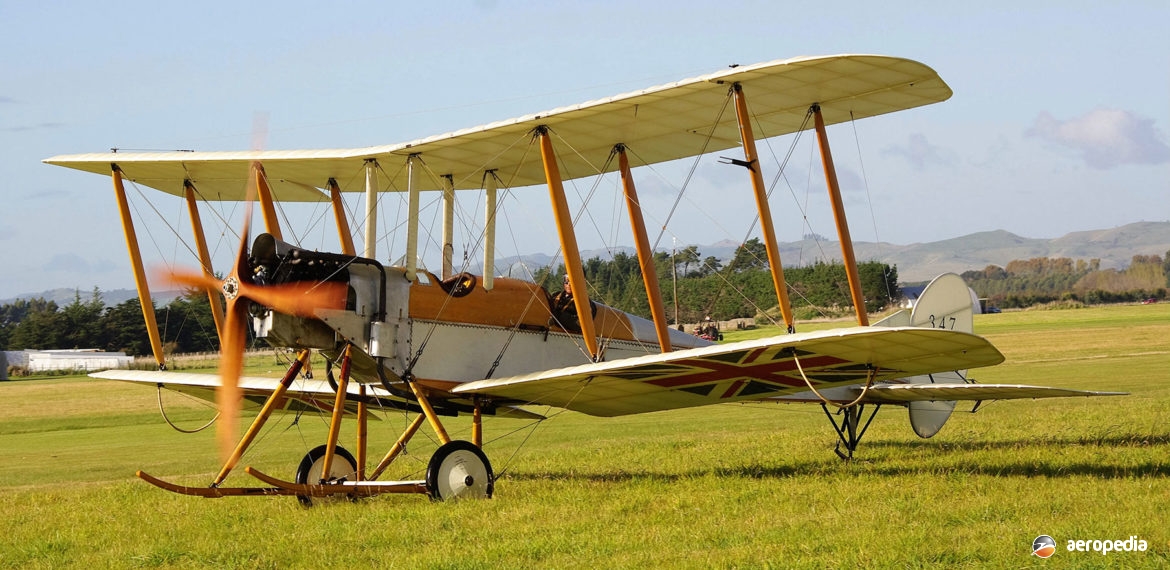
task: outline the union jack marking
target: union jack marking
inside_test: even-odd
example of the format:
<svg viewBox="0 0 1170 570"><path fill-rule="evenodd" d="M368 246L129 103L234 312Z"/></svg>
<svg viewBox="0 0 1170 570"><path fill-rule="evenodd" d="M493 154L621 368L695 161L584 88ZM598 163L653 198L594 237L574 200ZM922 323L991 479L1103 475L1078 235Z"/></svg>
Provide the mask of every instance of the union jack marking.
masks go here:
<svg viewBox="0 0 1170 570"><path fill-rule="evenodd" d="M790 347L764 347L701 358L691 358L669 363L645 365L614 373L616 377L643 382L668 389L681 390L703 396L710 396L718 384L733 381L717 396L722 399L785 391L806 385L798 370L793 351ZM869 371L868 366L835 357L796 350L795 354L799 357L806 376L815 384L864 381Z"/></svg>

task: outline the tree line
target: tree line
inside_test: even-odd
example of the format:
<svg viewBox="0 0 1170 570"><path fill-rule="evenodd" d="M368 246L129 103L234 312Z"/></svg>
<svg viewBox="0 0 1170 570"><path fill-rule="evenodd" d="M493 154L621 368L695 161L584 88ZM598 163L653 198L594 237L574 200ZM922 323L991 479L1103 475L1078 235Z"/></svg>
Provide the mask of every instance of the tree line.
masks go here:
<svg viewBox="0 0 1170 570"><path fill-rule="evenodd" d="M680 322L697 322L708 316L718 320L766 315L778 317L778 303L763 243L756 237L738 247L728 264L713 256L703 256L697 246L690 246L674 253L658 251L654 255L654 264L668 318ZM818 262L808 266L783 268L791 303L798 318L813 318L819 316L836 316L853 311L844 264ZM650 311L641 270L636 257L619 251L609 261L596 257L583 261L583 269L590 288L590 297L613 307L649 318ZM896 267L874 261L859 263L859 272L867 311L875 312L885 309L901 297ZM565 273L563 264L555 268L543 267L535 272L534 280L553 292L560 289Z"/></svg>
<svg viewBox="0 0 1170 570"><path fill-rule="evenodd" d="M983 269L964 272L962 276L977 294L988 299L989 304L1005 308L1019 308L1056 301L1075 301L1089 304L1131 302L1152 298L1165 300L1170 282L1170 250L1165 257L1154 255L1135 255L1125 269L1100 269L1100 259L1040 258L1013 261L1004 266L990 265Z"/></svg>
<svg viewBox="0 0 1170 570"><path fill-rule="evenodd" d="M72 302L62 307L55 302L40 298L28 300L22 299L0 306L0 350L96 348L108 351L121 351L134 356L150 355L151 351L140 302L135 298L113 306L106 306L99 289L95 288L87 300L77 291ZM160 307L155 307L156 317L164 345L164 352L201 352L218 350L218 339L210 305L204 292L191 291Z"/></svg>

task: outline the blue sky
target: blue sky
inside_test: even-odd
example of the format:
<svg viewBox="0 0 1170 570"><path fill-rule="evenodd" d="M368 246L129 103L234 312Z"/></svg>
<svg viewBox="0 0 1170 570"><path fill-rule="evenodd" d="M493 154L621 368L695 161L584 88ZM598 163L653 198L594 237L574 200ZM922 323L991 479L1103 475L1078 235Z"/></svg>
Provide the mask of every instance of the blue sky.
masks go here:
<svg viewBox="0 0 1170 570"><path fill-rule="evenodd" d="M935 68L956 94L945 103L830 129L856 240L913 244L1001 228L1026 237L1056 237L1071 232L1170 218L1170 2L795 3L777 2L507 2L389 3L367 2L0 2L0 184L4 215L0 216L0 298L57 287L114 289L132 285L109 179L41 164L48 156L122 148L228 150L251 148L254 116L267 115L266 149L355 147L404 141L713 72L733 63L747 64L802 55L873 53L913 58ZM704 159L668 235L686 244L742 239L751 220L742 173L719 166L714 156ZM803 136L787 172L789 183L772 198L780 240L793 241L809 231L833 235L818 170ZM147 263L193 263L173 234L186 235L181 202L146 189L131 192ZM513 193L514 238L502 238L500 254L556 251L544 189ZM650 216L665 214L688 165L667 165L640 182ZM621 231L583 231L584 247L630 244ZM589 206L597 219L613 217L611 199ZM221 257L234 238L212 236ZM388 239L379 257L392 257L399 240ZM783 137L770 143L782 155L792 140ZM807 226L796 204L807 204Z"/></svg>

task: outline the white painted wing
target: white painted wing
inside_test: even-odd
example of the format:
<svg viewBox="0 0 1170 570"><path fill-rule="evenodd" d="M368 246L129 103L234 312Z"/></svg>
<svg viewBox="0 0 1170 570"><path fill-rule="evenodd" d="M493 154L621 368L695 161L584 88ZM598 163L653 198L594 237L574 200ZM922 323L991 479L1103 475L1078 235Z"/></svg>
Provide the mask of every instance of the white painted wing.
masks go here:
<svg viewBox="0 0 1170 570"><path fill-rule="evenodd" d="M873 386L867 391L861 403L898 404L921 401L979 401L1065 397L1084 397L1128 395L1124 392L1090 391L1041 386L1002 384L978 384L957 383L953 384L881 384ZM863 386L854 384L820 391L823 396L836 403L846 403L854 401L861 394ZM821 403L821 399L810 391L795 394L765 398L770 401L801 403Z"/></svg>
<svg viewBox="0 0 1170 570"><path fill-rule="evenodd" d="M215 403L215 391L220 385L219 375L157 371L127 370L107 370L90 374L89 377L158 386ZM285 401L278 411L287 412L318 411L331 414L335 403L335 391L325 380L298 379L287 389ZM262 377L240 377L239 385L244 397L242 408L246 410L260 410L269 395L279 386L279 379ZM545 417L514 406L500 406L494 409L494 416L539 420ZM347 401L345 415L356 416L357 407L358 387L352 382L347 393L351 397ZM371 397L402 402L377 386L367 385L367 392ZM370 418L379 419L372 414Z"/></svg>
<svg viewBox="0 0 1170 570"><path fill-rule="evenodd" d="M522 376L476 381L456 387L454 393L490 395L524 403L550 405L600 416L612 416L762 398L805 391L807 387L795 359L817 389L865 381L871 367L876 369L875 380L884 381L909 376L993 365L1003 361L1003 355L981 336L955 331L915 328L857 327L773 337L541 372Z"/></svg>
<svg viewBox="0 0 1170 570"><path fill-rule="evenodd" d="M261 161L276 200L310 201L327 199L317 190L333 177L344 192L365 191L363 169L367 159L376 159L380 166L379 183L383 191L406 191L405 158L416 153L434 175L451 175L456 189L480 189L485 170L495 170L506 186L514 188L545 183L542 163L529 144L534 127L548 125L556 139L572 147L572 152L559 152L560 171L566 179L596 175L617 143L627 144L636 167L740 146L740 139L734 111L725 106L731 83L742 84L758 138L774 137L801 130L810 104L820 103L826 124L835 124L948 100L952 92L932 68L913 60L876 55L838 55L796 58L736 67L700 77L404 143L361 148L279 151L126 153L122 152L55 156L44 162L109 176L112 163L117 163L128 180L176 195L184 195L183 180L190 179L205 200L242 200L251 161ZM439 190L437 176L416 176L415 185L421 190Z"/></svg>
<svg viewBox="0 0 1170 570"><path fill-rule="evenodd" d="M88 375L94 378L123 381L158 386L215 403L215 390L221 385L219 375L160 371L128 370L106 370ZM326 381L297 379L286 392L286 400L281 410L286 412L315 411L331 412L335 402L335 393ZM280 384L280 379L261 377L241 377L238 382L244 398L242 407L246 410L259 410L267 398ZM347 406L347 413L356 415L356 402L350 402Z"/></svg>

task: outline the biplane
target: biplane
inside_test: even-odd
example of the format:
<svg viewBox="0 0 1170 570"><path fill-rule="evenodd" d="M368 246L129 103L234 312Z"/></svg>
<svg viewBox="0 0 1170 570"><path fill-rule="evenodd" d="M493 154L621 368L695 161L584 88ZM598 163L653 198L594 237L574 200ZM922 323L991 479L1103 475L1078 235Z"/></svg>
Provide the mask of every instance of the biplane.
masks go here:
<svg viewBox="0 0 1170 570"><path fill-rule="evenodd" d="M542 417L525 406L552 406L602 417L744 401L820 403L838 435L837 454L851 458L879 407L906 406L914 432L928 438L940 431L957 402L1108 394L1037 386L976 384L965 371L1001 363L1005 358L989 341L972 333L972 303L962 279L950 273L934 280L914 307L870 325L825 127L947 100L953 92L932 68L912 60L874 55L834 55L743 65L670 84L400 144L352 149L220 152L119 152L57 156L45 163L111 176L158 371L109 370L92 376L153 385L216 400L222 467L208 487L179 486L139 471L139 477L166 490L197 496L290 495L302 498L420 492L436 499L492 496L495 480L491 463L483 451L482 416ZM744 153L728 162L742 166L756 203L768 268L787 334L743 342L714 343L668 326L631 162L641 166L735 149ZM815 129L858 326L826 331L796 332L756 140ZM201 269L167 275L171 282L206 290L217 321L222 353L219 376L167 372L124 181L180 197L186 201ZM613 172L619 174L650 308L649 320L591 300L563 182ZM546 187L567 275L565 291L553 292L528 280L495 275L495 234L499 188ZM223 485L273 413L306 408L328 411L331 417L326 441L305 455L292 481L247 468L260 486ZM281 202L331 203L342 251L317 251L284 241L276 208ZM243 202L250 206L237 255L222 279L214 273L200 217L200 205L215 201ZM484 193L482 273L456 270L452 251L453 202L461 190ZM388 191L405 193L406 241L398 265L378 261L379 198ZM373 469L367 469L366 424L370 405L403 410L415 418ZM297 355L282 379L240 377L248 328L274 346L292 349ZM382 481L381 476L425 422L442 443L429 459L424 480ZM435 274L419 264L420 202L424 193L440 193L443 214L441 271ZM364 193L364 249L359 255L341 197L345 193ZM442 418L466 414L473 418L470 442L449 437ZM326 358L326 380L296 381L314 350ZM338 445L338 434L347 416L357 420L357 457ZM252 202L259 204L266 230L250 241ZM243 406L259 410L241 436L239 415Z"/></svg>

